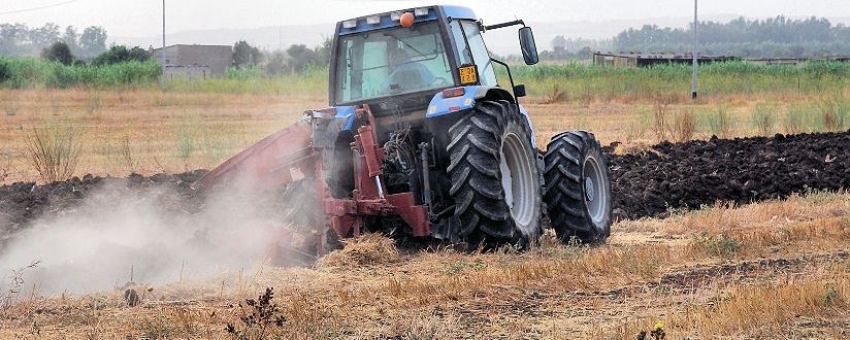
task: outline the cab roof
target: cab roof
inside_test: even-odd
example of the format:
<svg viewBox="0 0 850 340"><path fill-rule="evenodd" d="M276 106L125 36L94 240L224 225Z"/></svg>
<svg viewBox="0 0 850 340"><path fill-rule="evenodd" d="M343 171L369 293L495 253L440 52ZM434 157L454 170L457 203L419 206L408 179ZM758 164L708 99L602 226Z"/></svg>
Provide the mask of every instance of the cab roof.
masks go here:
<svg viewBox="0 0 850 340"><path fill-rule="evenodd" d="M477 20L476 16L472 10L466 7L450 5L437 5L433 6L424 6L372 14L349 19L338 22L337 29L339 35L344 35L375 30L380 29L400 26L398 19L393 19L402 13L409 12L414 12L418 9L428 9L427 15L420 15L416 16L416 21L432 21L441 18L464 19ZM370 18L374 19L377 17L379 21L370 23L366 21Z"/></svg>

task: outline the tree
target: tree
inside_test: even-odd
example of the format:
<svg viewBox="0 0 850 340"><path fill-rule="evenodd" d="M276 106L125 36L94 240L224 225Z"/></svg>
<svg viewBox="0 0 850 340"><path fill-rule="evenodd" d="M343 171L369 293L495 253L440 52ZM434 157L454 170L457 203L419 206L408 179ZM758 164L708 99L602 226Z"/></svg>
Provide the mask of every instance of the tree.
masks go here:
<svg viewBox="0 0 850 340"><path fill-rule="evenodd" d="M242 40L235 43L233 50L233 65L238 68L253 66L255 66L262 62L263 56L258 48L250 46L246 41Z"/></svg>
<svg viewBox="0 0 850 340"><path fill-rule="evenodd" d="M74 62L74 58L68 45L64 42L58 41L43 49L41 53L41 57L53 61L58 61L65 65L70 65Z"/></svg>
<svg viewBox="0 0 850 340"><path fill-rule="evenodd" d="M591 59L593 55L593 52L589 46L586 46L576 52L576 56L578 59L587 60Z"/></svg>
<svg viewBox="0 0 850 340"><path fill-rule="evenodd" d="M314 49L317 55L318 62L320 65L328 66L330 62L331 56L332 42L333 42L331 38L325 38L322 44Z"/></svg>
<svg viewBox="0 0 850 340"><path fill-rule="evenodd" d="M79 48L78 41L79 37L76 30L73 26L67 26L64 33L62 37L62 41L66 43L71 50L73 54L79 55L81 51L80 46Z"/></svg>
<svg viewBox="0 0 850 340"><path fill-rule="evenodd" d="M69 48L71 45L75 45L77 44L78 36L76 29L72 26L67 26L65 30L65 32L62 39L65 43L69 45Z"/></svg>
<svg viewBox="0 0 850 340"><path fill-rule="evenodd" d="M848 41L849 29L842 25L833 26L827 19L812 17L804 19L792 19L782 16L760 20L749 20L742 17L726 23L708 22L699 22L699 42L703 53L743 57L764 57L768 58L789 57L806 58L826 56L830 54L843 55L850 53L850 45ZM629 29L618 34L615 40L616 50L624 52L645 50L649 52L682 52L691 50L692 28L662 28L652 25L647 25L638 30Z"/></svg>
<svg viewBox="0 0 850 340"><path fill-rule="evenodd" d="M22 24L0 24L0 54L9 56L13 56L18 54L20 50L20 46L26 38L29 30L27 26Z"/></svg>
<svg viewBox="0 0 850 340"><path fill-rule="evenodd" d="M112 46L109 50L98 56L92 60L92 65L101 65L121 63L121 62L136 61L142 62L147 60L150 58L150 54L143 49L137 46L130 49L123 45L119 45L115 46Z"/></svg>
<svg viewBox="0 0 850 340"><path fill-rule="evenodd" d="M567 42L565 38L561 35L559 35L552 39L552 45L553 51L557 54L563 53L565 51Z"/></svg>
<svg viewBox="0 0 850 340"><path fill-rule="evenodd" d="M60 41L60 29L58 25L51 23L46 23L45 25L39 28L36 28L29 31L29 40L31 45L36 48L49 45L55 42Z"/></svg>
<svg viewBox="0 0 850 340"><path fill-rule="evenodd" d="M79 44L84 53L88 57L96 56L106 51L106 46L107 34L106 30L98 26L92 26L85 29L79 39Z"/></svg>
<svg viewBox="0 0 850 340"><path fill-rule="evenodd" d="M290 56L289 65L292 72L301 72L309 65L316 65L319 61L317 52L306 47L306 45L300 44L290 45L286 52Z"/></svg>
<svg viewBox="0 0 850 340"><path fill-rule="evenodd" d="M268 59L264 67L266 74L270 76L276 76L284 74L286 70L287 64L288 59L286 53L278 50L273 52Z"/></svg>

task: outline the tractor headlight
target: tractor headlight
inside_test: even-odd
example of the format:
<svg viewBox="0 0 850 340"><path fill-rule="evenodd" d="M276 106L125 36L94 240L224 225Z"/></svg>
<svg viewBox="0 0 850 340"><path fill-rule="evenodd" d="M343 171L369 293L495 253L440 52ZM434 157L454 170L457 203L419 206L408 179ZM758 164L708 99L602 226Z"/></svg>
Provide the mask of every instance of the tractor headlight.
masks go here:
<svg viewBox="0 0 850 340"><path fill-rule="evenodd" d="M415 8L414 10L414 14L416 17L427 16L429 12L429 8L425 7L426 8Z"/></svg>
<svg viewBox="0 0 850 340"><path fill-rule="evenodd" d="M369 16L371 17L367 17L366 20L367 24L371 25L375 25L380 23L380 16Z"/></svg>
<svg viewBox="0 0 850 340"><path fill-rule="evenodd" d="M401 13L399 12L393 12L389 14L391 15L390 16L391 20L396 22L400 20Z"/></svg>
<svg viewBox="0 0 850 340"><path fill-rule="evenodd" d="M357 24L357 20L355 19L351 19L353 20L344 21L343 24L343 28L350 29L356 28Z"/></svg>

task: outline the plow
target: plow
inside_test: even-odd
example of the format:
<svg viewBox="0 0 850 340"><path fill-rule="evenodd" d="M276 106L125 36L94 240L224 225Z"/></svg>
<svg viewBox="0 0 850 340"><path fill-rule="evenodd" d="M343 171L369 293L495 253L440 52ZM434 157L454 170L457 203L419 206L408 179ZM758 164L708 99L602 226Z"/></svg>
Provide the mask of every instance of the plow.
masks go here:
<svg viewBox="0 0 850 340"><path fill-rule="evenodd" d="M592 133L584 131L565 131L553 137L544 152L538 149L529 115L518 99L526 95L525 85L514 84L509 65L490 56L482 37L485 31L517 26L524 63L533 65L539 61L532 32L521 20L487 26L468 8L449 6L431 6L381 13L338 22L334 36L329 76L329 108L307 111L296 123L269 136L226 161L194 183L196 187L209 188L224 184L251 192L276 191L286 210L277 237L282 251L317 257L339 246L339 240L371 232L417 239L462 242L470 249L492 249L506 245L522 250L535 245L543 232L545 219L561 241L591 243L604 242L610 233L612 204L610 179L604 155ZM502 67L508 76L507 83L496 78L496 67Z"/></svg>

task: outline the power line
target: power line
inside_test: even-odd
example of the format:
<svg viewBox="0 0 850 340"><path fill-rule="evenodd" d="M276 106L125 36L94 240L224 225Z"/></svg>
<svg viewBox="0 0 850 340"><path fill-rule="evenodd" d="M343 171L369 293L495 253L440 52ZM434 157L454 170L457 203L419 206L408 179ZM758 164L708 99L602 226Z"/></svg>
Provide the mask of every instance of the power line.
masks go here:
<svg viewBox="0 0 850 340"><path fill-rule="evenodd" d="M80 0L69 0L61 2L47 5L23 9L0 12L0 15L13 14L28 12L40 10L47 9L64 5L79 1Z"/></svg>

